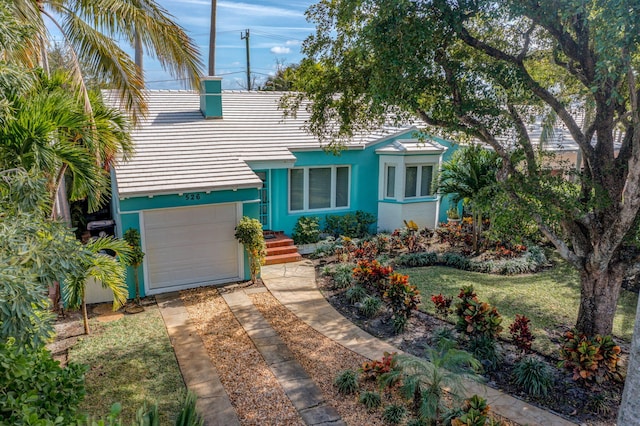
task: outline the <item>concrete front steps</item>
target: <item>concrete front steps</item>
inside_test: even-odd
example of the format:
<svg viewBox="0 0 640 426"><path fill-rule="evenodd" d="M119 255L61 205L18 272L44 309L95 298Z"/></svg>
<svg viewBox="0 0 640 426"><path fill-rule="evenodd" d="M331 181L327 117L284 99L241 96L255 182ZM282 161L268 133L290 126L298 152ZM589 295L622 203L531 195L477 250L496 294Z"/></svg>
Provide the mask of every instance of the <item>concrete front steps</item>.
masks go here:
<svg viewBox="0 0 640 426"><path fill-rule="evenodd" d="M269 265L293 262L299 261L303 258L298 252L297 247L294 245L293 240L280 231L265 231L264 233L267 250L267 255L265 261L265 265Z"/></svg>

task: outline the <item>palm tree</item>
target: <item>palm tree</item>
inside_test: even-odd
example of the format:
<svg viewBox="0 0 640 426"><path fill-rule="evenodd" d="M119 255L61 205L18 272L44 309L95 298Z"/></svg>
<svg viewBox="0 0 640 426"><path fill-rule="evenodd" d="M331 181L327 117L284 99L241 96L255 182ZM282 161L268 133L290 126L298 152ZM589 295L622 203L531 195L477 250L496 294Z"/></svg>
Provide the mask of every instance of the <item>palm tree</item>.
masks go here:
<svg viewBox="0 0 640 426"><path fill-rule="evenodd" d="M479 145L471 145L462 148L455 152L450 160L443 164L439 177L438 188L441 193L453 195L452 201L457 204L460 200L471 209L473 217L473 250L478 251L478 237L482 227L482 210L479 205L480 198L489 196L497 182L496 175L500 167L499 157L493 152Z"/></svg>
<svg viewBox="0 0 640 426"><path fill-rule="evenodd" d="M85 334L90 334L85 296L87 278L91 278L101 282L102 286L111 290L114 296L113 309L117 310L126 303L128 291L125 281L126 273L126 264L130 262L131 248L126 241L110 237L103 237L88 241L78 255L81 264L80 272L67 278L64 296L65 301L70 309L82 307L83 322ZM115 257L105 253L107 251L115 252Z"/></svg>
<svg viewBox="0 0 640 426"><path fill-rule="evenodd" d="M201 65L198 48L181 27L173 22L170 14L153 0L99 0L89 1L67 0L15 0L13 6L15 15L22 23L36 28L37 36L21 46L15 56L28 66L41 65L46 69L48 31L45 24L45 19L53 23L61 32L73 58L74 66L72 71L74 85L83 95L87 108L92 107L83 80L81 65L108 82L119 91L122 103L135 122L145 111L142 74L134 62L117 44L115 40L123 40L133 46L139 41L139 47L144 47L147 53L156 58L176 79L189 81L195 89L199 81Z"/></svg>
<svg viewBox="0 0 640 426"><path fill-rule="evenodd" d="M444 396L448 395L455 400L459 401L463 399L465 379L477 380L479 376L473 372L479 370L482 366L470 353L456 348L456 342L446 339L441 339L437 346L426 350L426 359L408 355L397 355L398 367L380 377L382 385L390 385L401 382L400 393L408 400L413 400L414 409L421 419L436 424L441 418L443 412L447 409Z"/></svg>
<svg viewBox="0 0 640 426"><path fill-rule="evenodd" d="M104 168L113 164L116 153L123 152L126 157L132 150L126 120L118 110L107 108L95 94L90 96L94 108L92 117L85 113L82 103L65 88L65 74L57 73L50 79L39 73L38 78L29 90L19 93L5 93L13 113L5 118L0 129L0 139L4 140L0 148L0 164L5 168L21 167L27 170L40 170L47 178L49 191L52 202L64 176L69 175L71 179L70 198L74 200L87 198L91 210L97 209L102 201L101 195L108 190L108 174ZM102 164L96 164L94 152L102 159Z"/></svg>

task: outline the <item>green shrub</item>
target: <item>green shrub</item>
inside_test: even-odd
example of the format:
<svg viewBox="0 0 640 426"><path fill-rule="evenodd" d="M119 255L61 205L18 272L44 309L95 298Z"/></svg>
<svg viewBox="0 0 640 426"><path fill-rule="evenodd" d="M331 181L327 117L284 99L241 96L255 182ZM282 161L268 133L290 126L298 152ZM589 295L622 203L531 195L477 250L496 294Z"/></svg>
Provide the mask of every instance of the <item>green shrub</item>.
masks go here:
<svg viewBox="0 0 640 426"><path fill-rule="evenodd" d="M336 238L343 236L351 238L360 238L364 237L370 233L370 228L377 220L375 215L362 211L356 211L355 214L349 213L341 216L335 215L327 215L325 218L325 224L324 231Z"/></svg>
<svg viewBox="0 0 640 426"><path fill-rule="evenodd" d="M448 252L440 255L440 262L446 266L452 267L457 269L466 270L471 270L471 261L461 254Z"/></svg>
<svg viewBox="0 0 640 426"><path fill-rule="evenodd" d="M438 263L438 255L433 252L420 252L418 253L406 253L399 256L395 261L396 264L404 266L413 267L417 267L430 266L434 265Z"/></svg>
<svg viewBox="0 0 640 426"><path fill-rule="evenodd" d="M343 370L337 377L334 382L334 384L338 389L341 394L346 395L355 393L358 389L357 374L354 370Z"/></svg>
<svg viewBox="0 0 640 426"><path fill-rule="evenodd" d="M495 339L485 335L480 335L471 338L468 343L467 350L479 361L480 361L486 371L493 371L497 369L502 359L497 347Z"/></svg>
<svg viewBox="0 0 640 426"><path fill-rule="evenodd" d="M362 305L360 309L363 315L364 315L368 318L372 318L376 316L380 312L382 305L382 301L378 297L372 296L366 296L362 302Z"/></svg>
<svg viewBox="0 0 640 426"><path fill-rule="evenodd" d="M522 389L528 394L535 397L546 396L552 387L553 382L552 371L546 363L536 358L529 356L518 361L514 367L513 372L513 378L516 385Z"/></svg>
<svg viewBox="0 0 640 426"><path fill-rule="evenodd" d="M292 237L295 244L306 244L317 243L320 239L320 218L315 216L301 216L296 223L293 230Z"/></svg>
<svg viewBox="0 0 640 426"><path fill-rule="evenodd" d="M363 404L368 410L374 410L380 406L382 401L381 402L381 397L379 393L375 392L368 391L362 393L359 398L359 402Z"/></svg>
<svg viewBox="0 0 640 426"><path fill-rule="evenodd" d="M346 288L350 286L352 282L352 277L354 266L353 264L341 263L336 266L333 275L334 283L336 288Z"/></svg>
<svg viewBox="0 0 640 426"><path fill-rule="evenodd" d="M393 404L388 406L384 409L383 416L384 421L390 424L399 424L403 421L407 414L407 410L404 406L397 404Z"/></svg>
<svg viewBox="0 0 640 426"><path fill-rule="evenodd" d="M425 420L418 418L411 418L406 424L406 426L429 426L428 422Z"/></svg>
<svg viewBox="0 0 640 426"><path fill-rule="evenodd" d="M573 371L573 379L588 382L602 383L602 382L619 376L617 369L617 364L620 357L620 347L615 344L611 336L588 336L578 333L575 329L566 333L560 352L561 359L560 366Z"/></svg>
<svg viewBox="0 0 640 426"><path fill-rule="evenodd" d="M251 281L255 283L261 267L264 263L266 256L266 245L263 234L262 225L257 219L251 218L244 216L236 227L235 237L244 247L249 257Z"/></svg>
<svg viewBox="0 0 640 426"><path fill-rule="evenodd" d="M35 349L29 346L19 347L11 341L6 343L0 343L0 402L0 424L17 425L45 424L48 422L60 424L73 424L76 418L78 405L83 401L85 395L84 374L87 370L87 366L70 363L64 369L52 357L50 352L45 349ZM44 422L37 424L35 420Z"/></svg>
<svg viewBox="0 0 640 426"><path fill-rule="evenodd" d="M345 296L348 301L353 304L359 302L363 301L367 297L367 293L363 286L356 285L351 287L345 292Z"/></svg>

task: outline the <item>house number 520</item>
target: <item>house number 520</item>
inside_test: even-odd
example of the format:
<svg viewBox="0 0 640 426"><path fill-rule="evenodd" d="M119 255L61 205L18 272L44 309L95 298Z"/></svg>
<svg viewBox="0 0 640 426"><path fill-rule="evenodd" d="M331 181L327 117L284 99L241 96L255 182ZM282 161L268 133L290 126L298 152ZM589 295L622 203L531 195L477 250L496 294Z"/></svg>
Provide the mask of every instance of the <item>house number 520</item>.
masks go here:
<svg viewBox="0 0 640 426"><path fill-rule="evenodd" d="M188 201L200 200L201 197L199 193L194 193L196 194L185 194L184 198Z"/></svg>

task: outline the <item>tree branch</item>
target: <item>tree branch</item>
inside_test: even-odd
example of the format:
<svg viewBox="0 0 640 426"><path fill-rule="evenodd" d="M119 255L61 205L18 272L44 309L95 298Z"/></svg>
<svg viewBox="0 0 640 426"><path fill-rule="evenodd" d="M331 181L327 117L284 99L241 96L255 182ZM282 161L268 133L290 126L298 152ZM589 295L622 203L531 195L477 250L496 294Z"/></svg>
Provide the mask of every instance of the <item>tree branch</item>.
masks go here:
<svg viewBox="0 0 640 426"><path fill-rule="evenodd" d="M535 175L537 167L535 158L535 154L533 150L531 140L529 134L523 121L516 109L515 106L509 103L507 105L509 113L513 120L518 134L518 139L524 151L527 163L527 167L529 175Z"/></svg>
<svg viewBox="0 0 640 426"><path fill-rule="evenodd" d="M593 157L594 153L594 149L586 140L582 131L571 115L558 99L557 99L546 89L533 79L526 69L522 61L519 61L518 58L508 54L472 36L465 27L459 30L462 41L471 47L482 52L495 59L510 63L515 66L520 72L525 82L533 92L537 96L553 108L556 113L565 124L569 130L576 143L580 146L585 156L589 157Z"/></svg>

